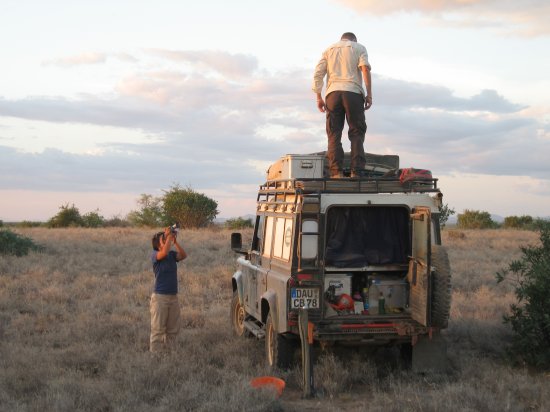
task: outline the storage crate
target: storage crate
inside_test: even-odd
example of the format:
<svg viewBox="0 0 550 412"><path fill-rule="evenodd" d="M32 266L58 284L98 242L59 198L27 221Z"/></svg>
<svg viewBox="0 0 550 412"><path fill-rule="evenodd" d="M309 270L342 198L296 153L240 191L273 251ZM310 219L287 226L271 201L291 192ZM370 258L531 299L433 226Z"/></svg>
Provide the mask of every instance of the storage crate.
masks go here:
<svg viewBox="0 0 550 412"><path fill-rule="evenodd" d="M324 156L315 154L311 155L305 155L287 154L271 165L267 172L267 180L290 179L302 179L323 178L323 162Z"/></svg>
<svg viewBox="0 0 550 412"><path fill-rule="evenodd" d="M346 294L351 296L351 282L352 276L348 274L331 274L329 275L325 275L324 289L325 293L331 285L335 285L335 295L338 296L342 294Z"/></svg>

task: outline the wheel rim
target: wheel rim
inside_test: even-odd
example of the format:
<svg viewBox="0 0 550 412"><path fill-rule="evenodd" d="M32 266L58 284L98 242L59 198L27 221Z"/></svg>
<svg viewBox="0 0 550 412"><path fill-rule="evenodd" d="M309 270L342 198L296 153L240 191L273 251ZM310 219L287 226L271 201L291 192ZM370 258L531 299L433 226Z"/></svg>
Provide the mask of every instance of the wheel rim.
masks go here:
<svg viewBox="0 0 550 412"><path fill-rule="evenodd" d="M236 330L240 336L244 331L244 325L245 313L244 309L242 305L238 303L235 307L234 316L235 326Z"/></svg>

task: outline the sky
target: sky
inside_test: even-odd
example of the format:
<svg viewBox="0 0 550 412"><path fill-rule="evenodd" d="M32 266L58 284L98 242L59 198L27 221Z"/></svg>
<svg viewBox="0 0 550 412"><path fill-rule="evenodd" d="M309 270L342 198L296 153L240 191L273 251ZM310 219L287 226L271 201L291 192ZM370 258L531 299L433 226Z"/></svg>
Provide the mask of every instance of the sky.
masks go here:
<svg viewBox="0 0 550 412"><path fill-rule="evenodd" d="M550 216L550 5L547 1L477 0L311 0L266 2L251 0L216 1L128 0L1 0L0 30L0 221L44 221L55 215L63 204L74 204L83 213L99 210L104 217L122 217L136 208L141 193L159 196L176 184L204 193L218 202L219 217L236 217L254 213L257 187L265 181L267 166L287 153L311 153L326 150L325 114L318 112L311 87L314 69L324 49L350 30L367 49L372 70L373 107L365 113L368 127L365 143L367 153L399 154L401 167L430 168L444 195L444 202L459 213L466 209L487 211L500 216L521 215ZM345 151L350 150L346 134L342 140Z"/></svg>

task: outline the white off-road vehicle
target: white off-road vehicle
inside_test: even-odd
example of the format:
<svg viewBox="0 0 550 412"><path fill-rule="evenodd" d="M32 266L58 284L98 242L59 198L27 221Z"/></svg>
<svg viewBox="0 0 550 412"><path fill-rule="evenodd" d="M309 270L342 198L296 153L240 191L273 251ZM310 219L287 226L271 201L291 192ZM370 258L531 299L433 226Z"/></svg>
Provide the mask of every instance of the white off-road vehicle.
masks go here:
<svg viewBox="0 0 550 412"><path fill-rule="evenodd" d="M298 311L307 308L314 343L330 344L399 345L405 358L412 359L418 341L428 342L438 331L447 327L449 317L451 289L449 261L445 249L441 245L439 214L442 198L436 179L429 174L416 173L408 174L399 169L399 157L367 154L367 163L363 177L328 179L325 154L286 155L269 168L266 181L258 191L255 227L251 247L243 249L240 233L232 234L232 249L242 255L237 259L238 267L232 278L233 296L230 311L232 326L237 335L251 335L265 339L267 363L273 367L286 368L290 366L298 343Z"/></svg>

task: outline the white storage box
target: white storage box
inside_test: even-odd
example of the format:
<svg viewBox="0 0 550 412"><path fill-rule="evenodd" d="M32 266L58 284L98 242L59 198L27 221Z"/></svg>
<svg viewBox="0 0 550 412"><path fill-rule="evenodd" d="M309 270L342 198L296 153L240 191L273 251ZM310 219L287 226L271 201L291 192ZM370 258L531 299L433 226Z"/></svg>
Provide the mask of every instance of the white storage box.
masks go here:
<svg viewBox="0 0 550 412"><path fill-rule="evenodd" d="M331 285L335 285L335 295L338 296L342 294L347 294L351 296L351 282L352 276L347 274L333 274L329 275L325 275L325 282L324 287L325 293Z"/></svg>
<svg viewBox="0 0 550 412"><path fill-rule="evenodd" d="M323 163L324 155L307 155L287 154L271 165L267 172L267 180L311 178L323 178Z"/></svg>

